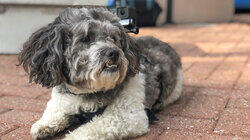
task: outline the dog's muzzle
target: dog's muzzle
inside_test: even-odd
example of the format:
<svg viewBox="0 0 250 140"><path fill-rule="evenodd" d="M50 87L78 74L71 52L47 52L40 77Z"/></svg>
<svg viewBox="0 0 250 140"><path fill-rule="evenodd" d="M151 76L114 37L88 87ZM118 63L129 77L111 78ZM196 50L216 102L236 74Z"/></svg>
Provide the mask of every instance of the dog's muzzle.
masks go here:
<svg viewBox="0 0 250 140"><path fill-rule="evenodd" d="M119 51L114 49L108 49L107 51L106 49L105 56L107 60L103 69L105 71L113 72L118 70L119 66Z"/></svg>

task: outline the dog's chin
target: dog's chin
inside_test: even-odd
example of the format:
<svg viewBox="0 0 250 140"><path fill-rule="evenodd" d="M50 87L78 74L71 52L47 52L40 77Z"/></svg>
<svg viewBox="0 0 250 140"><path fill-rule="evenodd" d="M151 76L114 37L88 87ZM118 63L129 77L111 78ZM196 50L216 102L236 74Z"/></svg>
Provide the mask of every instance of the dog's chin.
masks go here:
<svg viewBox="0 0 250 140"><path fill-rule="evenodd" d="M117 85L121 84L124 80L126 76L127 70L127 64L115 64L105 63L107 64L103 64L102 68L93 74L94 76L85 82L84 85L76 85L66 84L66 86L69 90L71 93L78 94L87 94L96 93L102 91L104 92L109 90L112 89L116 88Z"/></svg>
<svg viewBox="0 0 250 140"><path fill-rule="evenodd" d="M104 92L112 89L117 88L118 85L122 84L127 74L128 66L129 62L128 61L125 57L121 57L118 61L114 62L110 61L103 61L100 65L100 63L96 66L90 71L84 74L86 74L87 75L81 75L87 78L76 81L72 81L71 83L76 83L74 84L69 84L67 83L65 84L71 93L78 94L87 94L96 93L101 91Z"/></svg>
<svg viewBox="0 0 250 140"><path fill-rule="evenodd" d="M113 89L121 82L119 81L120 77L119 70L116 68L105 68L97 79L93 80L91 80L87 81L86 85L74 85L66 84L66 86L69 90L71 93L78 94L89 94L96 93L101 91L104 92L111 89Z"/></svg>

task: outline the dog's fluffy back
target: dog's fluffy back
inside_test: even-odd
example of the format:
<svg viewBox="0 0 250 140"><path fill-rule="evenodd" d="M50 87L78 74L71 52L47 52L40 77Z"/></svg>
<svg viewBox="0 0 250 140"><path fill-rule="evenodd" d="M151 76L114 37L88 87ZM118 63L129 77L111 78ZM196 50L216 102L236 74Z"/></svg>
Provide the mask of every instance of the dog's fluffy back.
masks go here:
<svg viewBox="0 0 250 140"><path fill-rule="evenodd" d="M178 55L168 44L150 36L140 37L136 38L136 43L143 48L142 52L141 65L141 72L146 74L146 79L146 94L146 98L145 103L146 107L155 111L161 110L162 108L178 99L181 94L183 82L182 67L180 59Z"/></svg>

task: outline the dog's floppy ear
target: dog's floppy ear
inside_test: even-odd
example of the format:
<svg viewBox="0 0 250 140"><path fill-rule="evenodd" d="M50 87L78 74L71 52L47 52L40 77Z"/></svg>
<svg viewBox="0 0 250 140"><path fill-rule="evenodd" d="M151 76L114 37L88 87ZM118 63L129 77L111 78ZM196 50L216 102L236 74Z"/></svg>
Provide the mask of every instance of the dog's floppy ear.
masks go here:
<svg viewBox="0 0 250 140"><path fill-rule="evenodd" d="M136 43L133 38L132 38L127 34L125 32L122 38L123 38L122 42L123 40L122 46L123 44L123 51L125 55L129 62L129 66L128 67L129 69L128 74L131 76L133 76L139 72L140 59L141 53L141 49L139 45L137 44Z"/></svg>
<svg viewBox="0 0 250 140"><path fill-rule="evenodd" d="M34 81L35 83L40 84L43 86L49 87L53 87L61 83L63 79L62 69L63 57L63 30L58 18L54 21L54 22L40 29L31 35L31 37L24 43L22 51L19 54L18 58L19 62L19 65L23 64L23 67L25 71L29 74L29 82L30 82Z"/></svg>

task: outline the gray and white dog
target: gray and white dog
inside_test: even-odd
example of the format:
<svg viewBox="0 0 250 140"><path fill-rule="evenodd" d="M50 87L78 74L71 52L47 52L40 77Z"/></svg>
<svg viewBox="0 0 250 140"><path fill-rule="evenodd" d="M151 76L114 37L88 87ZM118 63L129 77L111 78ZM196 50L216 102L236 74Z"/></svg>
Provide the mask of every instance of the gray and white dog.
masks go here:
<svg viewBox="0 0 250 140"><path fill-rule="evenodd" d="M68 8L60 13L55 21L33 33L32 35L24 45L19 57L19 61L30 76L30 82L34 81L36 83L49 88L53 87L51 98L41 119L34 124L31 129L31 134L33 139L40 139L50 137L65 129L77 121L82 121L82 125L73 131L66 135L65 139L93 139L97 140L102 139L121 139L139 136L149 131L150 114L148 110L155 112L178 99L181 94L183 82L182 67L178 54L166 43L160 41L152 37L145 37L133 38L127 34L124 28L119 22L119 18L104 8L88 8Z"/></svg>

